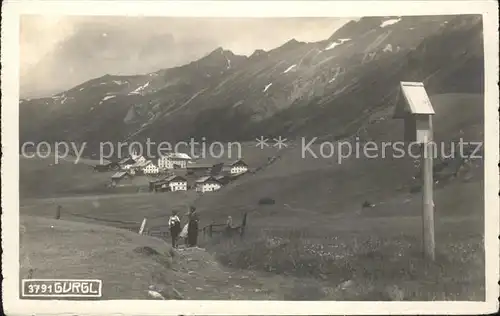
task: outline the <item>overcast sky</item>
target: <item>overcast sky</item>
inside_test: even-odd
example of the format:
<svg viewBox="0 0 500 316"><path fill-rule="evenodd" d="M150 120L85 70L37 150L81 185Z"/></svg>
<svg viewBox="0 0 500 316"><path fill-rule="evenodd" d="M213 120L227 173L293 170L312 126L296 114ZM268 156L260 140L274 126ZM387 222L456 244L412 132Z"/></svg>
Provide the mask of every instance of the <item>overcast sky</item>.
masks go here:
<svg viewBox="0 0 500 316"><path fill-rule="evenodd" d="M274 18L270 19L232 18L176 18L154 17L98 17L22 16L20 28L20 51L21 95L25 97L32 97L60 91L70 88L87 80L107 74L139 74L184 64L201 57L219 46L231 50L236 54L250 55L256 49L268 50L281 45L292 38L308 42L319 41L330 37L335 31L350 19L344 18Z"/></svg>

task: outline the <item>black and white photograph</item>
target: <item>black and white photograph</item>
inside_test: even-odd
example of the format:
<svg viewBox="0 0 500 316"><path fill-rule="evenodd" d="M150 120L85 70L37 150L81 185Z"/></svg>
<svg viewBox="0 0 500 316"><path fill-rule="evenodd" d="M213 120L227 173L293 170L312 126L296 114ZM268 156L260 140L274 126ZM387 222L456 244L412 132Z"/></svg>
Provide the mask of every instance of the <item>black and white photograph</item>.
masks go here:
<svg viewBox="0 0 500 316"><path fill-rule="evenodd" d="M3 289L5 312L101 314L184 315L308 315L395 313L493 313L498 310L499 235L498 106L498 4L494 1L421 1L420 7L416 1L256 1L252 3L236 1L8 1L2 8L2 207Z"/></svg>

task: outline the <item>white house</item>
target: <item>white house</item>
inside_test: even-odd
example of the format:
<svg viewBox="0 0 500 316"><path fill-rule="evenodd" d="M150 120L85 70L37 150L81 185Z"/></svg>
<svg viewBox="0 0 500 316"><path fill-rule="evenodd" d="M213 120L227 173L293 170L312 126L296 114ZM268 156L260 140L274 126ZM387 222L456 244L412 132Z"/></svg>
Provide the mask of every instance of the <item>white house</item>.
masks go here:
<svg viewBox="0 0 500 316"><path fill-rule="evenodd" d="M136 162L133 164L124 165L122 168L124 170L132 171L134 172L139 171L143 171L145 167L149 166L151 163L151 161L142 160L141 158L141 160Z"/></svg>
<svg viewBox="0 0 500 316"><path fill-rule="evenodd" d="M142 167L142 170L144 174L158 174L160 171L159 167L154 164L150 161L148 161L148 163L146 166Z"/></svg>
<svg viewBox="0 0 500 316"><path fill-rule="evenodd" d="M187 180L184 178L180 176L174 175L171 176L166 178L158 181L152 182L152 185L155 191L170 191L174 192L177 191L186 191L187 189Z"/></svg>
<svg viewBox="0 0 500 316"><path fill-rule="evenodd" d="M248 171L248 166L243 160L239 159L231 163L227 166L223 168L224 171L228 171L231 175L238 174L244 173Z"/></svg>
<svg viewBox="0 0 500 316"><path fill-rule="evenodd" d="M198 192L203 192L201 193L207 192L211 192L219 190L222 186L222 185L218 180L211 176L205 176L195 181L195 190Z"/></svg>
<svg viewBox="0 0 500 316"><path fill-rule="evenodd" d="M170 191L174 192L177 191L186 191L187 189L187 180L180 176L179 176L174 175L164 180L168 181L167 182L170 189Z"/></svg>
<svg viewBox="0 0 500 316"><path fill-rule="evenodd" d="M161 156L158 160L158 167L162 169L168 169L181 168L186 169L187 165L192 159L189 155L182 153L170 153L163 156Z"/></svg>

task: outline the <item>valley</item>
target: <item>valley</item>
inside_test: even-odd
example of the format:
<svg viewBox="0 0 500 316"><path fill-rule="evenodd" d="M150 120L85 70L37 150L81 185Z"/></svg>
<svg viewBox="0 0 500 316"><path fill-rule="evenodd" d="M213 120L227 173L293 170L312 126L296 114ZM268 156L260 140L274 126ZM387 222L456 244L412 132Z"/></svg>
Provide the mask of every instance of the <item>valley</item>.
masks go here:
<svg viewBox="0 0 500 316"><path fill-rule="evenodd" d="M402 17L368 17L348 23L322 42L304 43L293 39L270 51L257 50L251 56L239 56L221 47L189 64L142 75L127 76L105 75L50 97L20 101L20 145L26 141L63 141L88 144L83 161L66 160L54 165L52 155L46 159L20 157L21 278L75 278L89 273L104 280L104 299L148 299L148 287L154 285L166 299L361 300L403 301L485 300L484 260L484 90L481 16L406 16ZM209 141L234 141L242 144L242 157L252 171L212 192L183 191L147 193L148 178L137 176L129 191L107 186L114 172L93 172L93 166L99 164L99 143L126 141L183 141L203 138ZM320 142L359 144L403 141L404 122L392 118L400 81L423 81L436 113L433 119L435 140L449 149L459 141L483 144L476 157L436 157L434 164L434 189L436 244L436 262L428 262L422 258L421 178L419 161L409 156L395 158L390 148L382 156L350 155L338 161L339 152L328 158L303 157L303 139L316 139L310 150L321 153ZM195 206L200 216L200 228L232 218L239 224L246 213L248 217L244 238L200 235L199 248L171 249L168 237L168 219L174 209L184 216L189 206ZM284 148L254 146L256 137L272 138L287 138ZM145 218L147 235L137 234ZM58 205L62 207L60 220L54 219Z"/></svg>

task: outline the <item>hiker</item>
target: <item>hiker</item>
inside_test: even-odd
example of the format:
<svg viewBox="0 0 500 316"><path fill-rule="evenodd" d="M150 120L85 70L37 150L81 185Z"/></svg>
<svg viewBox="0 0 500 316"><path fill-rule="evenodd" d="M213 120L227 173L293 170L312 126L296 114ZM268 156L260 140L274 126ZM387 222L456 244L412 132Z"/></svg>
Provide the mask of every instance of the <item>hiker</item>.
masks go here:
<svg viewBox="0 0 500 316"><path fill-rule="evenodd" d="M181 231L181 225L179 217L177 215L177 211L173 211L172 216L170 216L168 223L172 240L172 246L173 248L177 248L177 240L179 235Z"/></svg>
<svg viewBox="0 0 500 316"><path fill-rule="evenodd" d="M199 223L198 213L196 212L196 208L192 206L189 211L188 216L188 247L194 247L197 245L198 229L198 221Z"/></svg>

